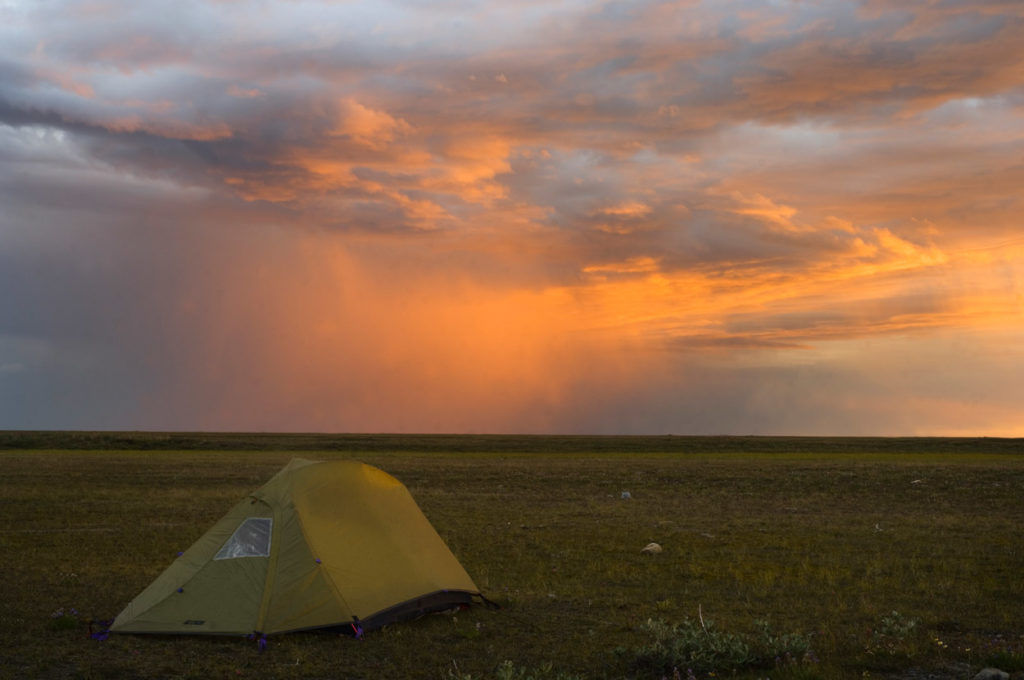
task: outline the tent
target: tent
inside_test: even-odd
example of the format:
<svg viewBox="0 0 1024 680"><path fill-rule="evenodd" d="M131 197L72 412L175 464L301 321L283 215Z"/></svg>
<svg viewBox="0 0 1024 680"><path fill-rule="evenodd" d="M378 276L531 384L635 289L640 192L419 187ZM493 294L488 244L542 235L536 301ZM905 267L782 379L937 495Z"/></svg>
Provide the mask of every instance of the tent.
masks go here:
<svg viewBox="0 0 1024 680"><path fill-rule="evenodd" d="M420 510L403 483L373 466L351 461L318 462L295 458L266 484L236 505L119 614L110 627L111 632L135 633L268 634L346 625L368 630L425 613L468 604L482 594Z"/></svg>

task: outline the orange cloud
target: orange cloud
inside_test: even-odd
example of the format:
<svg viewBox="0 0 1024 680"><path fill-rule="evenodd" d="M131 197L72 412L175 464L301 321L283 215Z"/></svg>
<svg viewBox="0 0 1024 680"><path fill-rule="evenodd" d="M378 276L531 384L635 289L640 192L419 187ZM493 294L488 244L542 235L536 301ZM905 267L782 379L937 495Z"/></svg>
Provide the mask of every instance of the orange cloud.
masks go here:
<svg viewBox="0 0 1024 680"><path fill-rule="evenodd" d="M99 125L111 131L120 133L129 132L146 132L163 137L180 140L211 141L230 138L233 134L228 124L220 122L207 124L199 123L192 123L173 119L165 120L157 120L147 119L139 115L131 115L108 118L100 121Z"/></svg>
<svg viewBox="0 0 1024 680"><path fill-rule="evenodd" d="M463 200L473 203L487 203L507 195L504 186L495 180L497 175L510 171L509 158L513 145L511 140L496 134L468 134L460 136L453 136L442 149L440 176L424 180L425 188L453 193Z"/></svg>
<svg viewBox="0 0 1024 680"><path fill-rule="evenodd" d="M625 201L602 209L601 212L607 215L619 217L638 218L650 214L652 209L647 205L637 201Z"/></svg>
<svg viewBox="0 0 1024 680"><path fill-rule="evenodd" d="M658 271L659 267L656 258L639 256L628 259L622 262L608 264L594 265L590 265L583 267L582 271L587 274L627 274L646 273Z"/></svg>
<svg viewBox="0 0 1024 680"><path fill-rule="evenodd" d="M921 354L945 373L956 341L1007 354L1003 364L972 358L983 376L958 378L977 389L1018 365L1024 260L1018 240L1024 202L1021 7L1006 1L897 3L865 0L852 9L839 3L676 3L536 8L433 6L425 33L423 8L396 5L389 21L370 24L360 3L260 4L258 22L240 21L247 3L192 3L172 20L144 6L89 4L65 13L17 2L0 28L0 164L5 165L3 228L73 223L51 241L61 246L85 224L123 224L126 244L164 243L152 222L172 214L176 225L241 225L228 244L154 249L187 270L177 324L202 338L183 352L190 380L210 390L210 428L261 422L324 428L466 430L557 429L607 396L605 414L642 414L693 395L731 383L723 412L773 374L779 383L842 373L846 405L883 422L901 365ZM924 359L900 395L914 416L933 408L947 417L961 401L952 392L932 398ZM763 432L787 416L776 398L754 396L747 412ZM990 420L966 407L974 424L1009 422L1020 398L1006 385ZM13 301L11 334L37 332L35 317ZM197 251L212 251L204 268L187 269ZM145 276L117 286L133 293Z"/></svg>
<svg viewBox="0 0 1024 680"><path fill-rule="evenodd" d="M757 194L748 197L734 191L733 198L743 206L732 211L738 214L751 216L767 222L784 231L793 232L801 230L790 220L798 211L790 206L777 204L769 198L761 194Z"/></svg>
<svg viewBox="0 0 1024 680"><path fill-rule="evenodd" d="M1013 327L1013 319L1024 318L1024 307L1018 281L1024 265L1024 251L1000 250L1003 265L1016 273L1008 282L992 282L983 263L992 253L965 253L951 256L933 247L921 248L882 229L871 232L877 243L872 249L852 249L843 260L808 263L807 268L781 271L751 263L745 267L707 267L692 271L663 271L649 258L638 258L619 264L584 267L584 273L599 275L583 292L588 318L599 328L616 328L618 332L657 343L675 341L731 351L748 346L807 348L819 343L871 335L917 332L946 328L984 328L994 324ZM644 274L625 279L604 276L611 273Z"/></svg>
<svg viewBox="0 0 1024 680"><path fill-rule="evenodd" d="M665 349L677 349L679 358L777 356L802 354L807 362L847 356L849 344L859 338L919 338L962 329L1011 328L1024 310L1017 292L984 277L996 260L1022 272L1024 250L969 253L935 264L904 247L902 265L881 274L850 260L843 268L822 262L804 271L785 273L755 266L711 267L690 271L667 271L652 257L584 267L587 278L574 286L521 287L485 282L461 267L410 267L411 262L435 263L456 248L478 250L483 244L441 239L416 245L381 239L344 240L314 232L276 244L274 258L250 254L222 279L218 309L224 317L210 327L226 331L206 349L211 360L201 370L221 392L213 422L243 424L253 417L271 424L298 417L309 429L330 429L336 422L357 423L360 429L395 431L556 431L586 385L601 385L602 390L627 390L644 379L658 385L658 362ZM924 277L929 284L916 290L935 296L930 299L903 296ZM272 399L250 388L256 379L275 388ZM878 257L896 257L898 247Z"/></svg>
<svg viewBox="0 0 1024 680"><path fill-rule="evenodd" d="M339 116L337 124L330 134L337 136L345 136L360 144L376 150L382 149L391 143L399 136L408 132L411 126L403 120L397 119L382 110L371 109L352 98L346 98L339 104Z"/></svg>

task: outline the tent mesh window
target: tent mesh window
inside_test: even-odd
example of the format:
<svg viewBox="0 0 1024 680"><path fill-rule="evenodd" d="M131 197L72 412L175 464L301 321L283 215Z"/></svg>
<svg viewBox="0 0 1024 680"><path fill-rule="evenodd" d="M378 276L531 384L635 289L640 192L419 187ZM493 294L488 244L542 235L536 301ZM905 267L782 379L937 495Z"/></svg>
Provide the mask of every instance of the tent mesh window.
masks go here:
<svg viewBox="0 0 1024 680"><path fill-rule="evenodd" d="M236 530L220 549L213 559L217 560L230 559L244 557L269 557L270 549L272 522L272 518L247 518Z"/></svg>

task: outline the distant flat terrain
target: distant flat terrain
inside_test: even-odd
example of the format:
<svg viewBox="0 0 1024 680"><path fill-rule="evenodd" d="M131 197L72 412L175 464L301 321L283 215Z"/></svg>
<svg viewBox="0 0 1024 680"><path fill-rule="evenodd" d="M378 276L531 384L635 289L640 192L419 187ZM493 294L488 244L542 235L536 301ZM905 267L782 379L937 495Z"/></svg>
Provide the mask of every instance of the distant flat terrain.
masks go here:
<svg viewBox="0 0 1024 680"><path fill-rule="evenodd" d="M849 453L870 454L942 454L959 453L982 454L1024 454L1024 439L1000 438L715 436L648 435L644 436L542 435L351 434L295 433L221 433L66 431L22 431L0 430L0 449L194 450L317 451L377 452L382 451L462 453L630 453L763 454L767 453L816 455Z"/></svg>
<svg viewBox="0 0 1024 680"><path fill-rule="evenodd" d="M635 663L651 640L646 621L697 621L740 636L754 635L763 620L775 631L809 640L812 656L773 667L743 670L735 677L812 678L909 677L961 678L993 662L1024 668L1024 450L1019 439L712 437L601 437L153 433L3 432L0 440L0 677L62 677L491 678L506 659L526 677L659 678L665 675ZM293 457L358 458L400 478L483 591L504 606L498 612L479 608L387 628L359 643L330 634L294 634L272 638L266 653L237 638L114 636L102 643L88 638L86 620L112 617L217 519ZM650 541L663 546L660 555L639 552Z"/></svg>

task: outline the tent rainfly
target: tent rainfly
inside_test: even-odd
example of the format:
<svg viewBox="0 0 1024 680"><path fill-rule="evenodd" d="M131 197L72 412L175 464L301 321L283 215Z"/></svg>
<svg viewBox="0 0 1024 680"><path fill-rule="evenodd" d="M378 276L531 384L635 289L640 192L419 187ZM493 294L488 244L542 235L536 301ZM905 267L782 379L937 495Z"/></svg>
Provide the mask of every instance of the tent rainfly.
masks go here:
<svg viewBox="0 0 1024 680"><path fill-rule="evenodd" d="M415 503L405 486L392 476L372 466L352 461L318 462L295 458L266 484L236 505L119 614L109 630L119 633L177 633L261 635L355 624L351 629L371 630L397 621L470 603L475 596L487 601Z"/></svg>

